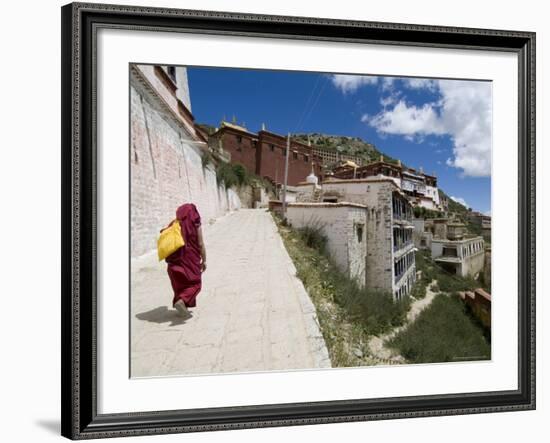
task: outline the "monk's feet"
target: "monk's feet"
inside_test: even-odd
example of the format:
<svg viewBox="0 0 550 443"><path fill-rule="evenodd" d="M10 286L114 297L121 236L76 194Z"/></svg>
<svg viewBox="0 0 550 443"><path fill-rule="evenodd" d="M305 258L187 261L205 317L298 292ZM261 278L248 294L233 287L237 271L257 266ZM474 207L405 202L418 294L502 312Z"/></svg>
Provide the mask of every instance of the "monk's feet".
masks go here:
<svg viewBox="0 0 550 443"><path fill-rule="evenodd" d="M179 316L183 318L188 318L191 316L185 304L182 300L178 300L174 305L174 307L176 310Z"/></svg>

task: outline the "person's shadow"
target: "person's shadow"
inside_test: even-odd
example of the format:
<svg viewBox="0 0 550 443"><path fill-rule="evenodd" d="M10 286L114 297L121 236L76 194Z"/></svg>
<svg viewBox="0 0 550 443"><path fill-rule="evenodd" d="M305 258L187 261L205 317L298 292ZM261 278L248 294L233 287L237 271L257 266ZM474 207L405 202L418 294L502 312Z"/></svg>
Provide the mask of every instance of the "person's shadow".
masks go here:
<svg viewBox="0 0 550 443"><path fill-rule="evenodd" d="M191 318L192 318L192 314L189 315L189 317L185 318L180 317L177 313L177 311L169 309L165 306L161 306L146 312L136 314L136 318L140 320L151 322L159 324L166 323L170 323L169 326L175 326L183 324Z"/></svg>

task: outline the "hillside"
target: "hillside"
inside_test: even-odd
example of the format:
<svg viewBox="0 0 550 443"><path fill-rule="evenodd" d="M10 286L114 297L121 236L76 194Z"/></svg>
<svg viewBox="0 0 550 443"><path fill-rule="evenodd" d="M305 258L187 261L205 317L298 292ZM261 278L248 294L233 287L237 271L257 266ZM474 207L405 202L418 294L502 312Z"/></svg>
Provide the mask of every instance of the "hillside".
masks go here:
<svg viewBox="0 0 550 443"><path fill-rule="evenodd" d="M443 191L440 188L439 191L440 195L448 200L448 204L449 212L453 212L462 217L464 217L468 214L469 210L470 209L460 203L455 201Z"/></svg>
<svg viewBox="0 0 550 443"><path fill-rule="evenodd" d="M448 196L440 188L439 190L440 196L446 197L448 200L448 208L449 214L453 214L465 224L469 233L476 235L482 235L482 230L480 225L472 222L468 217L469 213L471 212L471 208L467 208L467 207L455 201Z"/></svg>
<svg viewBox="0 0 550 443"><path fill-rule="evenodd" d="M292 134L292 138L303 143L307 143L308 139L312 144L325 149L338 151L342 154L355 155L362 159L364 164L379 160L380 156L384 154L384 160L395 164L397 160L383 153L377 149L375 145L367 142L358 137L354 137L331 135L316 133L312 133L306 134Z"/></svg>

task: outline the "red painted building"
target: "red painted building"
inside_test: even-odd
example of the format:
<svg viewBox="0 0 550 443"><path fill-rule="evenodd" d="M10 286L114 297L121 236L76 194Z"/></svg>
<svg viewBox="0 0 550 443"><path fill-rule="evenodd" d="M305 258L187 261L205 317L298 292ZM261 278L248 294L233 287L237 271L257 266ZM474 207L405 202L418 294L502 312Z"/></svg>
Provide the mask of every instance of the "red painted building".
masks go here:
<svg viewBox="0 0 550 443"><path fill-rule="evenodd" d="M285 137L262 129L258 134L251 133L244 127L224 122L221 126L211 137L218 148L222 149L229 153L231 163L239 163L245 166L247 170L261 177L266 178L276 184L284 183L285 162L287 138ZM312 166L315 174L320 178L322 171L320 158L313 153L313 148L305 144L291 140L289 152L288 167L288 185L293 186L304 181L311 172Z"/></svg>
<svg viewBox="0 0 550 443"><path fill-rule="evenodd" d="M258 139L257 135L247 131L244 127L227 124L222 125L220 129L211 136L217 144L217 147L224 150L230 154L231 163L239 163L246 167L247 170L256 174L256 150Z"/></svg>

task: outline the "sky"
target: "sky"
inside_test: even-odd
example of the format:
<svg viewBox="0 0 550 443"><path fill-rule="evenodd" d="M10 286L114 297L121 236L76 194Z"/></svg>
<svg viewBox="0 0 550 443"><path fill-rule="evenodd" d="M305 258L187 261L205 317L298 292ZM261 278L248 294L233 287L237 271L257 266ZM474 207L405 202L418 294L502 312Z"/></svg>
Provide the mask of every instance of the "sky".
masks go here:
<svg viewBox="0 0 550 443"><path fill-rule="evenodd" d="M188 67L188 75L192 112L197 122L218 126L223 119L230 121L235 117L238 124L244 124L251 132L257 132L264 123L267 130L282 134L312 132L343 136L358 137L373 144L382 152L399 159L408 166L423 170L438 177L438 186L455 200L483 213L490 214L491 200L492 86L490 82L478 81L429 79L363 75L353 75L283 71Z"/></svg>

